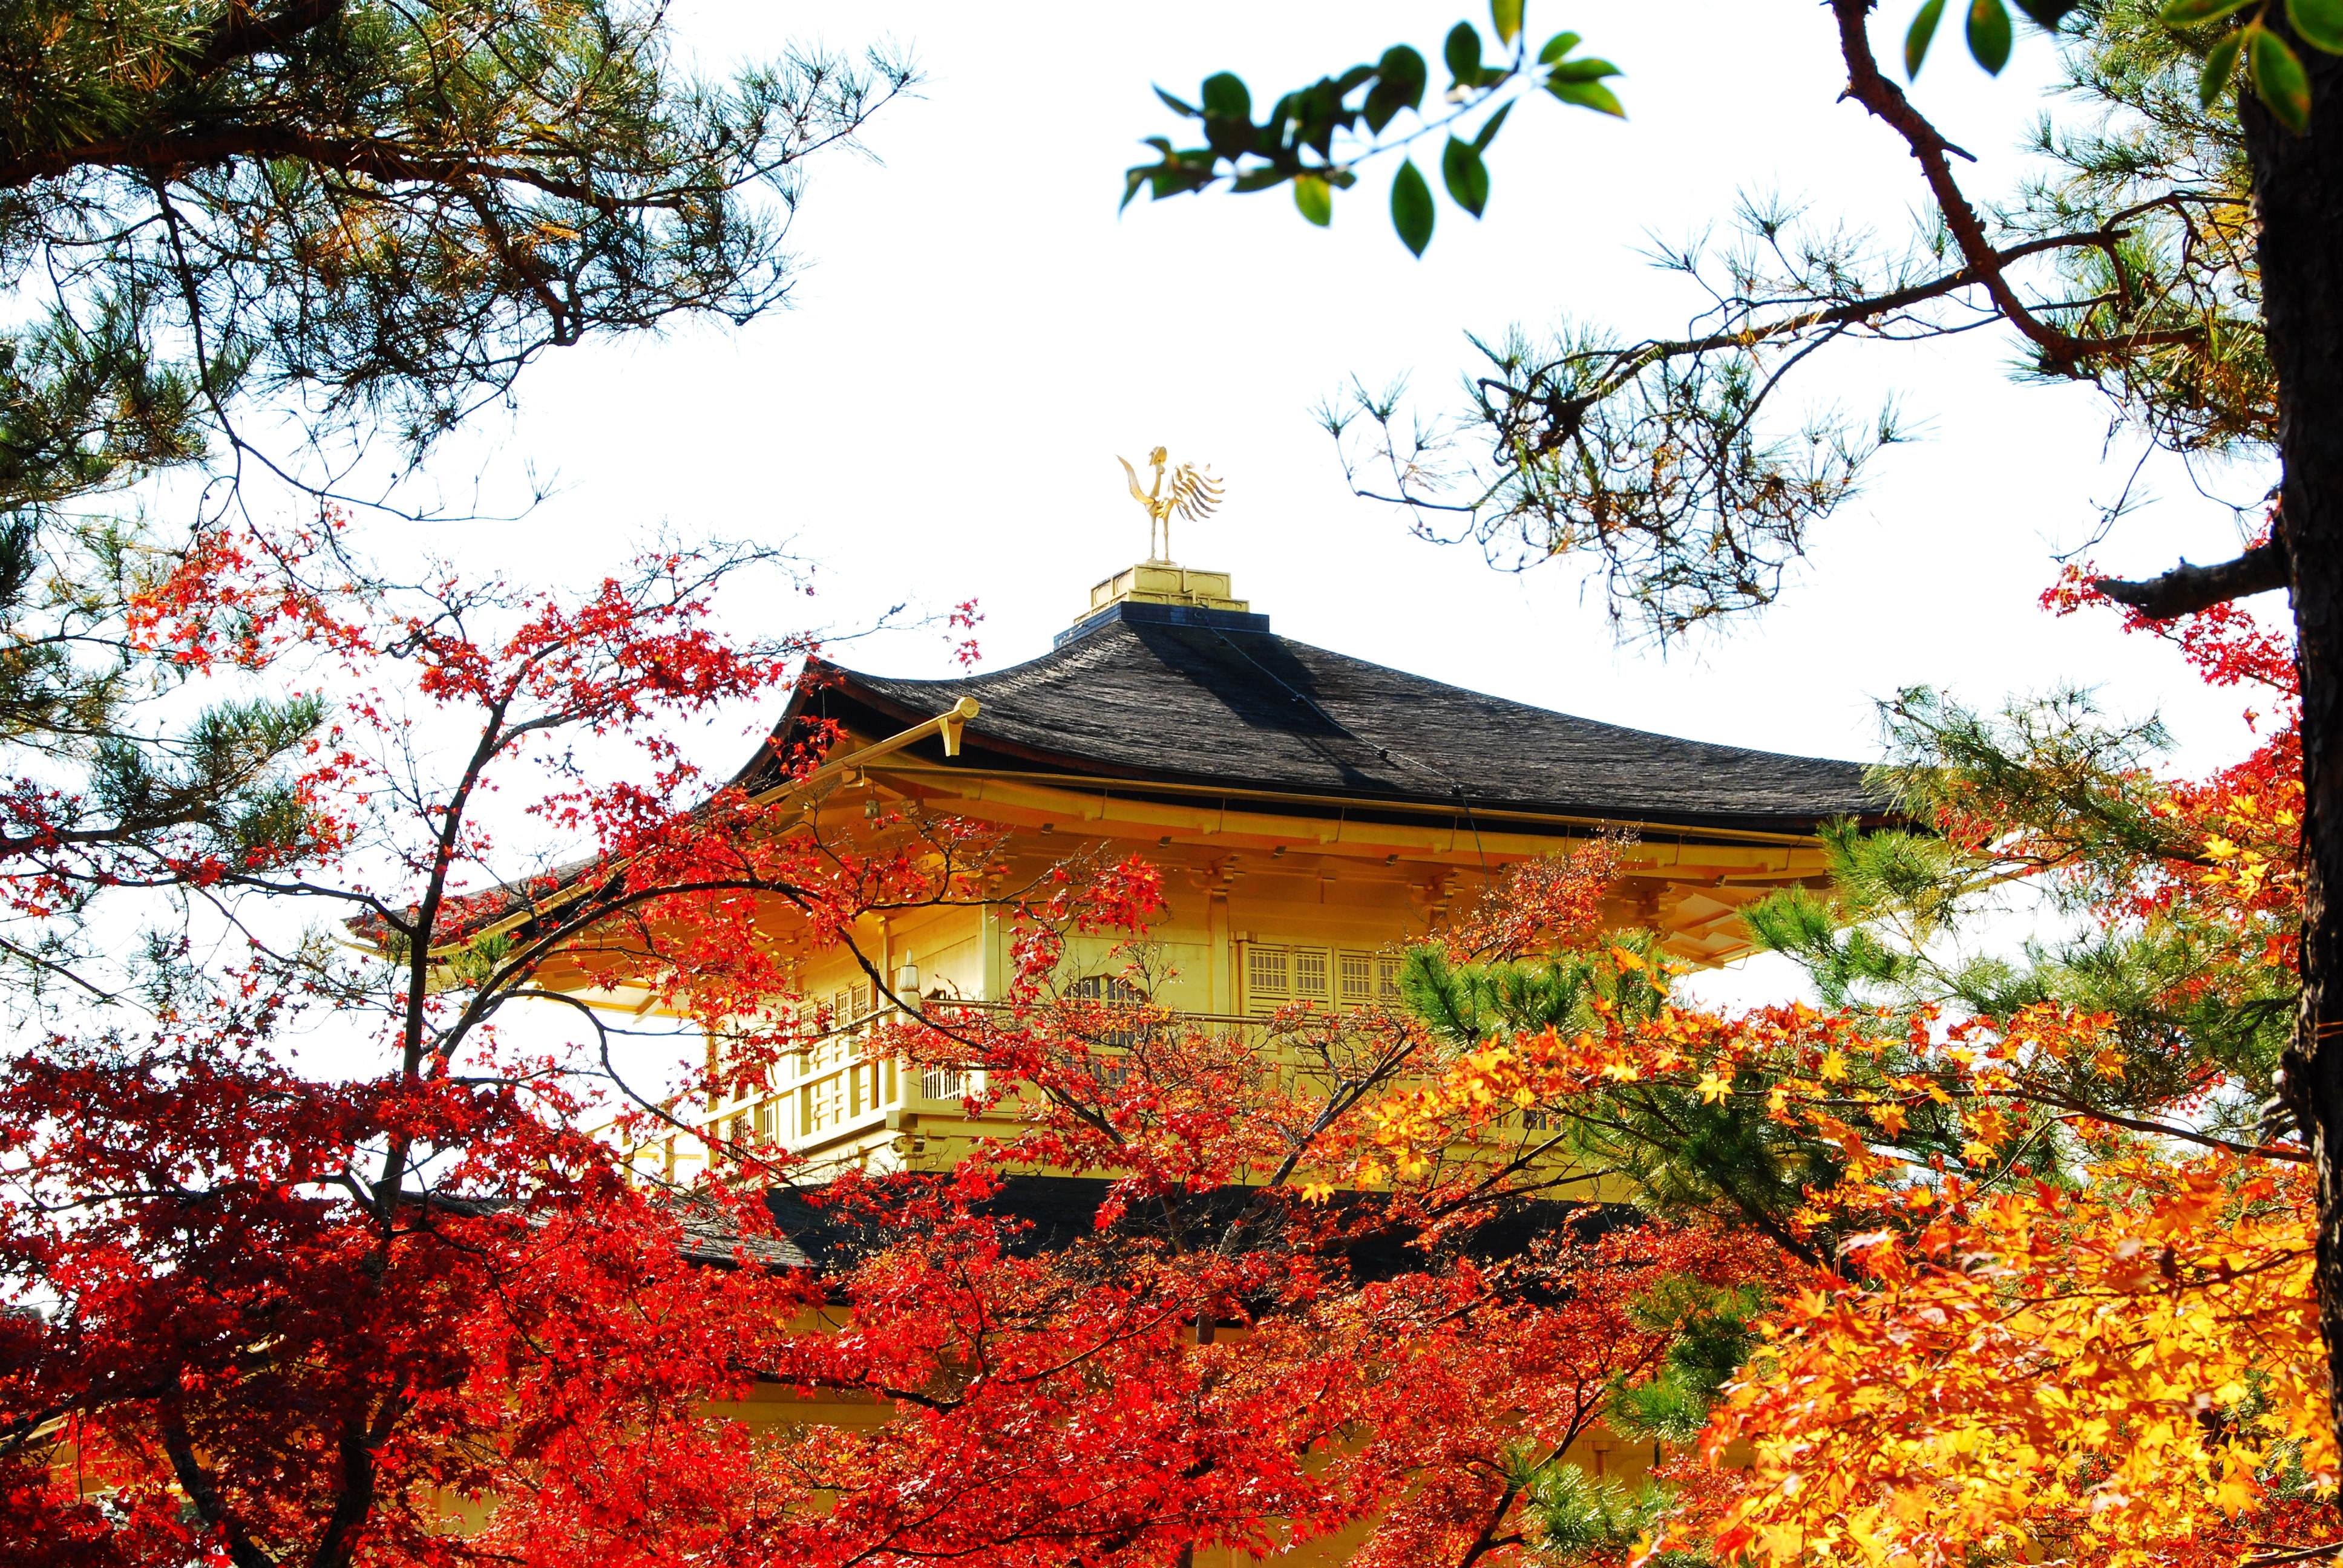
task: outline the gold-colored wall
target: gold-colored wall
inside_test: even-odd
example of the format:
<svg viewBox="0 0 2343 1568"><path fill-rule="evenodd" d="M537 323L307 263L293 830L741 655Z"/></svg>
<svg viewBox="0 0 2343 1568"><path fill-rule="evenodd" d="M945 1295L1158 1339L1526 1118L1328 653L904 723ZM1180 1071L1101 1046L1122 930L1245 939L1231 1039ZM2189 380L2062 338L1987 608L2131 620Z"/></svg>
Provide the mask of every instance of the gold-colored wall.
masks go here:
<svg viewBox="0 0 2343 1568"><path fill-rule="evenodd" d="M1226 1026L1300 1000L1337 1011L1389 998L1402 945L1435 929L1518 861L1580 848L1605 826L1503 813L1384 812L1375 820L1325 802L1261 796L1186 799L1101 780L1044 779L900 759L847 774L809 812L804 830L856 842L907 832L902 820L949 816L985 823L1001 833L983 885L1005 900L1071 856L1105 862L1137 857L1158 868L1165 904L1143 944L1118 955L1098 942L1072 944L1061 980L1140 966L1136 980L1157 1005ZM951 1077L894 1060L866 1060L864 1025L882 1006L862 961L891 978L916 963L921 993L964 1001L1000 1001L1010 984L1011 915L963 904L862 920L854 933L860 954L803 947L781 921L775 939L794 963L801 1017L830 1017L836 1030L763 1085L691 1112L700 1127L769 1140L813 1160L813 1170L939 1168L955 1160L973 1138L1012 1131L1013 1101L993 1118L969 1118ZM1825 861L1814 839L1777 834L1645 834L1627 843L1608 913L1620 925L1657 926L1671 954L1700 963L1724 962L1748 950L1737 909L1777 886L1820 883ZM639 1150L644 1165L685 1180L708 1159L705 1143L687 1134Z"/></svg>

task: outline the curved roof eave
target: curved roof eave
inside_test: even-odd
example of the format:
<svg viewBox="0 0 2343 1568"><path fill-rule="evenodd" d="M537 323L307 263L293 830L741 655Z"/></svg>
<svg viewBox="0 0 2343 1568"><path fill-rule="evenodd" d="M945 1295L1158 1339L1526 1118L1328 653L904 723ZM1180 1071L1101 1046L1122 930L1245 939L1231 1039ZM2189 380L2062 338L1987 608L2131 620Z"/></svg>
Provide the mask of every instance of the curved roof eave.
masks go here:
<svg viewBox="0 0 2343 1568"><path fill-rule="evenodd" d="M1576 718L1446 685L1255 630L1152 623L1130 605L1073 640L1011 668L956 679L896 679L815 660L774 733L835 705L886 725L914 726L969 695L982 706L966 729L963 747L1013 765L1082 777L1322 797L1393 807L1497 810L1700 829L1811 832L1818 823L1845 816L1876 822L1891 814L1891 804L1865 784L1859 764L1701 743ZM739 777L771 764L769 748Z"/></svg>

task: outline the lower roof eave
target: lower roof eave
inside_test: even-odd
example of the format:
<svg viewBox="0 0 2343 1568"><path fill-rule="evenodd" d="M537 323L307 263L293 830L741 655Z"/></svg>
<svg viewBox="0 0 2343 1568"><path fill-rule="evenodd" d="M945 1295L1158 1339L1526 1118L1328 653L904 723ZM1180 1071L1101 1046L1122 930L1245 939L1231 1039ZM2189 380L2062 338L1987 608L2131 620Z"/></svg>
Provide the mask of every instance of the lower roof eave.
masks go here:
<svg viewBox="0 0 2343 1568"><path fill-rule="evenodd" d="M1587 837L1614 831L1683 837L1695 841L1810 843L1825 823L1851 819L1865 829L1887 826L1896 818L1877 803L1868 809L1786 813L1628 812L1570 801L1534 802L1400 795L1374 791L1303 792L1272 782L1136 775L1127 771L1080 770L1078 759L1061 759L1065 771L1011 766L990 768L964 754L958 762L922 759L916 765L879 765L873 772L939 785L953 779L992 778L1009 782L1087 793L1192 802L1204 798L1272 807L1294 815L1346 816L1358 820L1418 820L1429 817L1567 829Z"/></svg>

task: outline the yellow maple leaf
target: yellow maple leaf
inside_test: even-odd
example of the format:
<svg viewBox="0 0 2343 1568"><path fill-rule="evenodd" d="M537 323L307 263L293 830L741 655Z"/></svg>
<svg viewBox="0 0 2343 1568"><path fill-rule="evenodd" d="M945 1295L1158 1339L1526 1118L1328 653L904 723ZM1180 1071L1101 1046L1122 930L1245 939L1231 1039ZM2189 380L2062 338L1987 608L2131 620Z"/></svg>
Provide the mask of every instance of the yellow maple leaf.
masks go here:
<svg viewBox="0 0 2343 1568"><path fill-rule="evenodd" d="M2253 1507L2260 1499L2250 1466L2234 1452L2226 1459L2223 1474L2213 1493L2213 1505L2226 1514L2235 1515Z"/></svg>

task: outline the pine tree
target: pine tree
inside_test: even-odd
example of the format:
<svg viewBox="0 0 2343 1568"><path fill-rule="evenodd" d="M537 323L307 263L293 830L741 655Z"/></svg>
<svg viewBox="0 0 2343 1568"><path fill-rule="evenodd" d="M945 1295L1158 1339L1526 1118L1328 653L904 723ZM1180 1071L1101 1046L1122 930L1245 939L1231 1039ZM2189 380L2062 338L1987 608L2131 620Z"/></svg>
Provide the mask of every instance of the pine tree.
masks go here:
<svg viewBox="0 0 2343 1568"><path fill-rule="evenodd" d="M742 323L782 301L791 276L781 246L804 158L845 141L911 76L901 62L802 54L712 81L679 66L665 6L622 0L286 0L275 5L37 0L0 13L0 259L22 311L0 327L0 739L10 749L0 845L0 907L14 915L0 945L25 976L103 991L71 920L107 888L183 881L190 866L297 849L309 826L287 804L277 764L315 728L317 703L270 689L173 718L187 663L140 633L145 598L206 548L245 481L264 474L312 496L369 449L411 463L471 413L508 395L520 370L544 351L697 316Z"/></svg>

